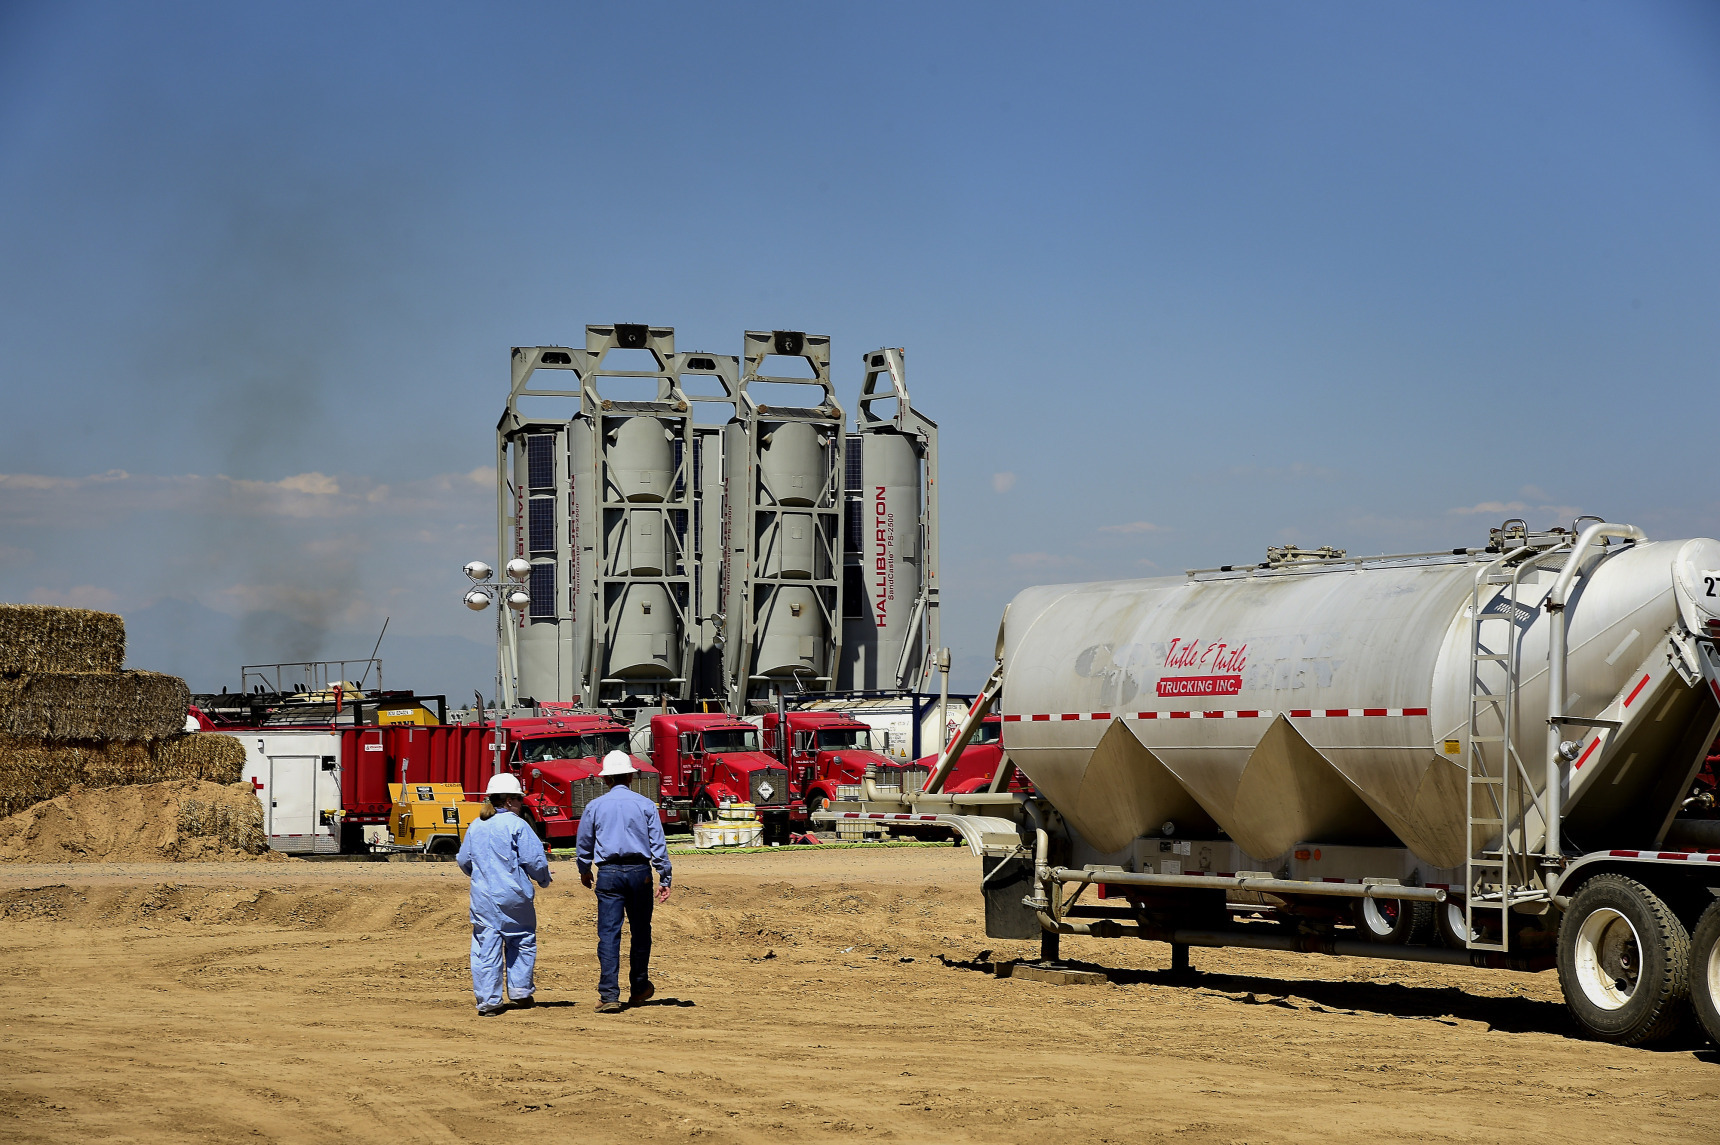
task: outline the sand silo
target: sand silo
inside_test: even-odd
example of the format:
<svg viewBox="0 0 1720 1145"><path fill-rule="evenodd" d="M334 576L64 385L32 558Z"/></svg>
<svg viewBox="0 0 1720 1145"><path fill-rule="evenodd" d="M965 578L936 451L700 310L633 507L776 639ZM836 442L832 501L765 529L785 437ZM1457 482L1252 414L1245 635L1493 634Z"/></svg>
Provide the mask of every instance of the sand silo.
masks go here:
<svg viewBox="0 0 1720 1145"><path fill-rule="evenodd" d="M746 334L736 414L723 434L725 540L723 569L724 673L732 711L743 711L748 699L764 697L779 684L793 691L830 689L840 662L839 575L842 564L844 417L830 382L829 338L792 331L750 331ZM764 397L771 383L818 387L823 395L816 405L775 404ZM764 373L771 356L801 359L811 368L811 377Z"/></svg>
<svg viewBox="0 0 1720 1145"><path fill-rule="evenodd" d="M689 694L692 590L688 538L696 489L690 475L692 428L690 405L677 380L673 329L630 324L587 326L585 349L531 348L514 350L514 384L497 437L502 556L530 559L531 606L512 623L504 656L515 660L515 697L580 701L588 707L647 702ZM578 403L565 423L524 415L520 398L576 398ZM545 368L571 370L577 388L549 389L530 385L534 371ZM621 366L609 356L616 351L644 351L648 356Z"/></svg>
<svg viewBox="0 0 1720 1145"><path fill-rule="evenodd" d="M939 645L937 569L937 425L913 407L905 382L904 350L887 347L864 355L865 375L858 404L856 432L848 436L845 469L845 538L843 607L843 664L838 687L849 689L923 688L930 655Z"/></svg>

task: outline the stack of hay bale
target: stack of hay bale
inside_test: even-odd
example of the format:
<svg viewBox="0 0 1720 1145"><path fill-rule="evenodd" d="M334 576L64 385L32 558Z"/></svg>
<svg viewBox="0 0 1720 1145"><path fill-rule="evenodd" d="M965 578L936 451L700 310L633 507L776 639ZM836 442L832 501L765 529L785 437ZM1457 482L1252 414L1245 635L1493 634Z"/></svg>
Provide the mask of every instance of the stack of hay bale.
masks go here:
<svg viewBox="0 0 1720 1145"><path fill-rule="evenodd" d="M244 745L230 735L185 733L189 694L182 679L158 673L122 670L125 646L124 621L117 615L80 609L0 604L0 817L66 793L75 785L102 787L194 778L228 785L242 778Z"/></svg>

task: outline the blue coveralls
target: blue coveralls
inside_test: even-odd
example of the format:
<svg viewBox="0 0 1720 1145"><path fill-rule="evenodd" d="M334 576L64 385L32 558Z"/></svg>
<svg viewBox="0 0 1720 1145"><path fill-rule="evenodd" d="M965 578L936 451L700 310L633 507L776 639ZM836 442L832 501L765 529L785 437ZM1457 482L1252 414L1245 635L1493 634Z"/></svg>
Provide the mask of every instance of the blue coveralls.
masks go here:
<svg viewBox="0 0 1720 1145"><path fill-rule="evenodd" d="M533 978L536 950L536 922L533 881L546 888L551 881L547 857L540 841L529 825L511 811L499 810L491 817L471 823L457 855L458 866L471 877L470 910L472 937L470 964L478 1009L491 1010L503 1007L504 953L508 994L516 1001L531 997L534 991Z"/></svg>

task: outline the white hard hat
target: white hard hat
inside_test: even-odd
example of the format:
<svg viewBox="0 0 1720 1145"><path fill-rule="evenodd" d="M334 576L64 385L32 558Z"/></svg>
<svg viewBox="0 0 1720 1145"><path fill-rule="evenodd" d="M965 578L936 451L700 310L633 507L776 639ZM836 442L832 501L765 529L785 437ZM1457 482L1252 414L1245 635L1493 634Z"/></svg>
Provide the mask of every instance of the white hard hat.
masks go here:
<svg viewBox="0 0 1720 1145"><path fill-rule="evenodd" d="M518 777L508 772L502 772L493 776L488 782L485 793L487 795L507 794L516 795L524 795Z"/></svg>
<svg viewBox="0 0 1720 1145"><path fill-rule="evenodd" d="M615 750L608 753L603 759L600 777L615 777L632 775L636 773L630 756L626 752Z"/></svg>

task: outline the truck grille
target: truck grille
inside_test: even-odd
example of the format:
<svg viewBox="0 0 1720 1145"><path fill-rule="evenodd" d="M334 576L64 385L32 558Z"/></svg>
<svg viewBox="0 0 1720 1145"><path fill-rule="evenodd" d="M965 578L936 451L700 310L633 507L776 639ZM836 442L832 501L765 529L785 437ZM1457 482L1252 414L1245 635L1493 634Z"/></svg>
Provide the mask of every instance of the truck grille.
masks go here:
<svg viewBox="0 0 1720 1145"><path fill-rule="evenodd" d="M597 777L591 777L575 781L569 784L570 810L570 817L576 819L582 816L585 807L590 801L607 792L607 785Z"/></svg>
<svg viewBox="0 0 1720 1145"><path fill-rule="evenodd" d="M765 768L751 773L749 794L752 802L756 805L782 805L788 803L788 774L785 768ZM770 792L767 797L760 789L768 784Z"/></svg>
<svg viewBox="0 0 1720 1145"><path fill-rule="evenodd" d="M608 789L607 784L600 778L594 776L570 783L570 818L576 819L580 818L586 805L592 800L604 794ZM631 789L649 798L654 804L659 803L661 777L659 773L641 772L636 773Z"/></svg>

